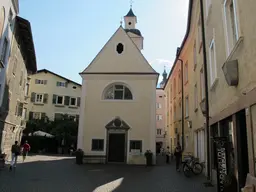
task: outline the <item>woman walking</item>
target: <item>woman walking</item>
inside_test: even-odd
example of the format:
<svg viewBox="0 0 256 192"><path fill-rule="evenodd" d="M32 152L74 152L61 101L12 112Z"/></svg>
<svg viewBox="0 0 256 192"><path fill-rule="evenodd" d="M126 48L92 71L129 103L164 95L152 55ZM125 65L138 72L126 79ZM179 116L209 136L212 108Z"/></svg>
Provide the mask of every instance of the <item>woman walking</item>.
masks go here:
<svg viewBox="0 0 256 192"><path fill-rule="evenodd" d="M182 155L182 151L180 143L178 141L177 146L175 149L174 156L175 154L176 160L176 171L180 171L180 164Z"/></svg>

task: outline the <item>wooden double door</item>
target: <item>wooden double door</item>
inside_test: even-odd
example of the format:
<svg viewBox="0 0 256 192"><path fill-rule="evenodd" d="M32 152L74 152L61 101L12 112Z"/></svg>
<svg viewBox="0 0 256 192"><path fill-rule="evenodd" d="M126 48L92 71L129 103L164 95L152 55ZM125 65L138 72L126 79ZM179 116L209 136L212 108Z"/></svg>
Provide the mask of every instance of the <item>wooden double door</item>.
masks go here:
<svg viewBox="0 0 256 192"><path fill-rule="evenodd" d="M126 134L124 133L109 133L108 136L108 151L107 158L108 162L119 163L125 163L126 161Z"/></svg>

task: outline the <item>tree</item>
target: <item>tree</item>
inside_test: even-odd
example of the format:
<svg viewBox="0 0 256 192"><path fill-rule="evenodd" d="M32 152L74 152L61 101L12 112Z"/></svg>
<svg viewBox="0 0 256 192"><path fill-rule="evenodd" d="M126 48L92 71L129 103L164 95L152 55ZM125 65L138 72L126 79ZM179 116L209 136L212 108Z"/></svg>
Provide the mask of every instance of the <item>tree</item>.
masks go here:
<svg viewBox="0 0 256 192"><path fill-rule="evenodd" d="M52 134L59 141L60 145L62 141L64 138L65 144L65 146L69 146L72 144L76 143L77 136L78 132L78 122L73 118L66 114L64 116L63 114L61 119L57 119L53 121L49 120L47 117L43 119L37 119L29 120L26 125L26 127L23 132L24 134L28 135L29 133L33 133L37 131L41 131Z"/></svg>
<svg viewBox="0 0 256 192"><path fill-rule="evenodd" d="M78 122L76 121L68 115L66 114L61 117L63 118L59 120L55 120L51 123L53 123L53 128L51 132L50 133L56 137L61 143L64 138L64 146L69 146L75 142L76 142L78 131Z"/></svg>

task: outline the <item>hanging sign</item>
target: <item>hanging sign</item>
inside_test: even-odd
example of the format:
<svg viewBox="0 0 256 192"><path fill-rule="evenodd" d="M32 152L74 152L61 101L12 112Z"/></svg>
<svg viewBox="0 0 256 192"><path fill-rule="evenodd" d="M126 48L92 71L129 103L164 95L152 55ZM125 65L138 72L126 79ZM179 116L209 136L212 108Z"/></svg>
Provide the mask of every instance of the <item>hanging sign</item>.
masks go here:
<svg viewBox="0 0 256 192"><path fill-rule="evenodd" d="M225 192L225 180L227 176L227 143L228 141L226 137L216 137L213 139L215 146L215 151L214 151L216 155L215 154L215 159L217 163L217 191L220 192Z"/></svg>

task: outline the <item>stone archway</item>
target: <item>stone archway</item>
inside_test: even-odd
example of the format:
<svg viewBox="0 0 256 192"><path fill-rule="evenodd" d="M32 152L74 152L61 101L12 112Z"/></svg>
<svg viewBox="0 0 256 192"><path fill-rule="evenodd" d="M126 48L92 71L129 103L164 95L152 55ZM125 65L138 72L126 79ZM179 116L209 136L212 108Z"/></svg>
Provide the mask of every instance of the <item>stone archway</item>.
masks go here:
<svg viewBox="0 0 256 192"><path fill-rule="evenodd" d="M106 141L106 154L107 162L110 163L126 163L127 161L127 151L128 135L128 131L130 127L126 122L119 117L116 117L112 120L105 126L107 130Z"/></svg>

